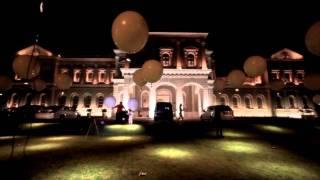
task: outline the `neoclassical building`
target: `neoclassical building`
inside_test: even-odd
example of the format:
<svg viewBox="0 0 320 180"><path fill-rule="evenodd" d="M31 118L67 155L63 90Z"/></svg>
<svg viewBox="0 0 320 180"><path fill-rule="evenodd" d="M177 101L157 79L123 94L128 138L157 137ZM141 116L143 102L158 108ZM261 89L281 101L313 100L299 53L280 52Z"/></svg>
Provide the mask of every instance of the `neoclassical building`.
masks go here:
<svg viewBox="0 0 320 180"><path fill-rule="evenodd" d="M14 86L8 93L7 106L12 108L28 104L48 106L53 105L63 105L76 108L84 117L90 108L93 116L102 116L102 110L106 109L108 117L114 116L114 111L103 104L104 97L115 96L117 103L122 102L127 107L130 98L136 98L140 107L135 113L135 117L153 118L156 102L163 101L173 103L174 112L178 115L179 105L183 103L185 119L198 119L203 110L210 105L227 104L234 110L235 116L240 117L285 117L300 118L305 115L315 115L314 105L310 100L313 94L303 87L304 71L304 63L303 56L289 49L284 49L270 56L268 60L268 69L263 76L247 79L241 88L231 88L228 84L224 90L216 91L214 87L214 81L218 78L226 79L226 77L217 77L215 72L216 66L212 55L213 51L206 49L206 40L209 33L171 32L150 32L149 40L143 51L136 56L131 56L119 50L114 50L114 56L106 58L86 58L54 56L51 52L38 46L31 46L18 52L17 55L26 54L36 48L35 52L38 52L41 65L40 77L47 81L47 88L41 92L34 92L30 83L16 76ZM164 67L162 78L156 83L148 83L142 87L136 86L132 79L133 73L141 66L144 61L150 59L158 59ZM55 76L60 73L66 73L73 79L73 86L69 89L64 91L58 90L55 86ZM269 86L269 82L276 79L282 79L286 85L282 91L273 91Z"/></svg>

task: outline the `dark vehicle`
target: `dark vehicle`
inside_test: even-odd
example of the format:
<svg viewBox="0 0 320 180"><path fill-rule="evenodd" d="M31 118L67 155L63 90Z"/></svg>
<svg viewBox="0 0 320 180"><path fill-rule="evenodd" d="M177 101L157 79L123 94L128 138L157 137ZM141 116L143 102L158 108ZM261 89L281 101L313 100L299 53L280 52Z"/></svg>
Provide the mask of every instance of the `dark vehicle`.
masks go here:
<svg viewBox="0 0 320 180"><path fill-rule="evenodd" d="M128 122L129 114L128 116L128 111L124 110L120 112L119 111L118 118L115 120L119 123L127 123Z"/></svg>
<svg viewBox="0 0 320 180"><path fill-rule="evenodd" d="M155 109L154 120L155 122L160 121L173 121L173 115L172 104L168 102L157 102Z"/></svg>
<svg viewBox="0 0 320 180"><path fill-rule="evenodd" d="M35 118L35 114L41 109L45 107L43 107L38 105L26 105L19 107L12 110L12 116L13 118L17 118L23 121L23 120L27 121L31 121Z"/></svg>
<svg viewBox="0 0 320 180"><path fill-rule="evenodd" d="M210 106L206 109L208 110L203 110L203 114L200 116L200 120L203 121L209 121L214 119L215 118L220 118L222 120L232 120L234 117L233 111L229 106L223 105L217 105L215 106Z"/></svg>

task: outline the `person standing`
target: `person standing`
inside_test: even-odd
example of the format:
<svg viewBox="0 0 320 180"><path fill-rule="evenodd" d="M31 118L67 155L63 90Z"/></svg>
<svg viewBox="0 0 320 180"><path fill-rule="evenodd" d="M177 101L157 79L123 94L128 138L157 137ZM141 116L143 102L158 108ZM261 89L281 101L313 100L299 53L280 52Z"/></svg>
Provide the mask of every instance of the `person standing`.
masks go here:
<svg viewBox="0 0 320 180"><path fill-rule="evenodd" d="M129 111L128 114L128 122L129 124L133 124L133 112L130 108L128 111Z"/></svg>
<svg viewBox="0 0 320 180"><path fill-rule="evenodd" d="M178 120L184 120L182 112L183 112L183 106L181 103L179 106L179 115Z"/></svg>
<svg viewBox="0 0 320 180"><path fill-rule="evenodd" d="M113 107L113 108L117 108L116 115L116 121L121 121L121 114L124 108L123 104L122 103L121 101L119 104Z"/></svg>

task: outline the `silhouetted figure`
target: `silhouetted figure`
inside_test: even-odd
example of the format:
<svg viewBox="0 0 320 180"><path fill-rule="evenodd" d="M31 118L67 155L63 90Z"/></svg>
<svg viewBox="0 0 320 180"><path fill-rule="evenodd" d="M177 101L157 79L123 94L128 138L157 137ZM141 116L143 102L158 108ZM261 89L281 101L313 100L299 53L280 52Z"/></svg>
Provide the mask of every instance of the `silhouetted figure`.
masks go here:
<svg viewBox="0 0 320 180"><path fill-rule="evenodd" d="M113 107L113 108L117 108L116 115L116 121L121 121L121 114L124 108L123 104L122 103L121 101L119 104Z"/></svg>
<svg viewBox="0 0 320 180"><path fill-rule="evenodd" d="M182 112L183 110L183 106L181 103L179 106L179 115L178 120L184 120Z"/></svg>

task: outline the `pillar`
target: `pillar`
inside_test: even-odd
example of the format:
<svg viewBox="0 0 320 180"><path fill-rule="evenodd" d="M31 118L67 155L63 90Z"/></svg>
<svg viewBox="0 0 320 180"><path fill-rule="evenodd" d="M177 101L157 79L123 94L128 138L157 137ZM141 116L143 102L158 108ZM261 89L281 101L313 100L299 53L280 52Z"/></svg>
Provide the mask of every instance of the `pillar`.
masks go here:
<svg viewBox="0 0 320 180"><path fill-rule="evenodd" d="M155 87L148 87L150 88L149 95L149 118L152 118L153 120L154 116L154 112L156 104L156 91Z"/></svg>

